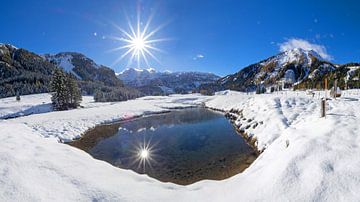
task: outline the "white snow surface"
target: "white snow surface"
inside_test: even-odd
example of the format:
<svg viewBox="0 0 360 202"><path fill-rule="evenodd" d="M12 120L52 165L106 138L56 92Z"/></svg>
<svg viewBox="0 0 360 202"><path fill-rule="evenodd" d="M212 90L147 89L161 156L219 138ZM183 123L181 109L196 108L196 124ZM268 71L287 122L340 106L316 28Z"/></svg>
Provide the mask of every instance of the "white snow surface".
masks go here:
<svg viewBox="0 0 360 202"><path fill-rule="evenodd" d="M73 63L72 62L73 56L69 54L64 54L66 55L59 56L53 55L49 55L49 58L52 60L56 61L56 64L67 72L70 73L71 73L79 79L81 79L82 78L73 71L74 67Z"/></svg>
<svg viewBox="0 0 360 202"><path fill-rule="evenodd" d="M50 112L52 111L51 104L51 95L47 93L43 93L45 94L41 94L21 96L21 101L15 101L17 97L11 97L0 99L0 119L12 118L34 114L38 114L43 113ZM96 107L104 105L108 105L111 103L95 103L92 96L83 96L82 98L83 100L81 104L82 106L87 108Z"/></svg>
<svg viewBox="0 0 360 202"><path fill-rule="evenodd" d="M357 201L360 197L358 189L360 182L360 131L359 106L360 91L343 91L342 97L328 102L327 118L319 118L321 92L316 92L314 97L302 92L287 91L273 94L252 95L231 91L225 91L209 98L198 94L188 95L178 95L159 97L146 97L130 101L114 103L93 103L89 98L86 104L82 104L85 108L61 112L47 112L6 120L0 120L0 201L7 201ZM233 108L242 110L248 124L259 123L256 128L251 127L245 130L250 135L257 138L259 149L265 149L252 165L242 173L222 181L205 180L188 186L181 186L170 183L163 183L144 175L140 175L130 171L117 168L105 162L94 159L85 152L58 142L71 140L99 123L178 108L202 104L218 110L229 110ZM20 102L8 98L0 100L0 114L4 115L23 110L28 103L35 107L49 102L49 96L45 94L24 96Z"/></svg>

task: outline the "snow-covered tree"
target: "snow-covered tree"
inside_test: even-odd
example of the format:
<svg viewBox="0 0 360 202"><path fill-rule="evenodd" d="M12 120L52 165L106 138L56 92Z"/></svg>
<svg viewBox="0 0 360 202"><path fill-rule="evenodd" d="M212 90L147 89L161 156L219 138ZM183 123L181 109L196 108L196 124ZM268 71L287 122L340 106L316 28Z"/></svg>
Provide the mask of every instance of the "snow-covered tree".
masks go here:
<svg viewBox="0 0 360 202"><path fill-rule="evenodd" d="M104 101L104 93L99 90L96 90L95 95L94 93L94 98L95 102L100 102Z"/></svg>

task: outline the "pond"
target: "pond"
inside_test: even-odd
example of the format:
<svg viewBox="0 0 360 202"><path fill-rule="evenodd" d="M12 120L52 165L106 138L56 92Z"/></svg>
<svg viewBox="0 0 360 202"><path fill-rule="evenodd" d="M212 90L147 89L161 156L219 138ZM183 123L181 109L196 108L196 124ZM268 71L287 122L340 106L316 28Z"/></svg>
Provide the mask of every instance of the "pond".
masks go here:
<svg viewBox="0 0 360 202"><path fill-rule="evenodd" d="M91 130L80 139L69 144L87 151L94 158L106 161L115 166L125 169L130 169L138 173L145 174L164 182L171 182L184 185L189 184L205 179L221 180L232 176L241 172L249 166L256 158L257 154L235 130L231 123L220 113L203 108L193 108L173 111L165 114L153 115L124 122L98 126Z"/></svg>

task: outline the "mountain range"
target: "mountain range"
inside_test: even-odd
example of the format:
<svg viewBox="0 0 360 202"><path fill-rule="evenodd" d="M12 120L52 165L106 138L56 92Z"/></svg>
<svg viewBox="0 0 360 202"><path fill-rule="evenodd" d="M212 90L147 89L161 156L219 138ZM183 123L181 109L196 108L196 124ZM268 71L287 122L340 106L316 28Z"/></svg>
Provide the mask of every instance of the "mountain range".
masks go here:
<svg viewBox="0 0 360 202"><path fill-rule="evenodd" d="M39 55L30 51L7 44L0 44L0 97L14 96L18 93L21 95L50 92L49 85L54 68L60 67L66 72L74 75L84 95L96 95L100 96L99 100L106 101L115 101L124 100L146 95L159 95L190 92L198 87L199 85L214 82L221 77L210 73L190 72L178 72L174 73L166 72L157 72L153 69L141 70L131 68L117 74L111 68L98 64L91 59L80 53L72 52L64 52L56 54L49 54Z"/></svg>
<svg viewBox="0 0 360 202"><path fill-rule="evenodd" d="M168 71L162 72L157 72L154 68L143 69L129 68L117 74L118 78L122 80L126 85L133 87L148 95L166 94L179 93L186 93L191 92L195 89L197 89L200 85L205 84L212 83L221 78L216 75L211 73L195 72L172 72Z"/></svg>
<svg viewBox="0 0 360 202"><path fill-rule="evenodd" d="M217 91L228 89L240 91L254 91L260 86L267 88L290 87L295 89L324 88L324 79L328 78L330 87L336 76L340 88L351 88L360 86L360 63L335 64L325 60L313 50L294 49L283 52L248 66L233 74L221 77L211 73L191 72L157 72L154 68L144 69L129 68L119 73L115 73L111 68L96 63L81 53L67 52L52 54L39 55L30 51L7 44L0 44L0 97L14 96L17 92L22 95L29 94L50 92L49 84L53 70L58 67L62 68L67 72L73 74L82 90L82 94L93 95L97 93L100 101L116 101L130 99L145 95L160 95L176 93L201 92L208 94L212 94Z"/></svg>

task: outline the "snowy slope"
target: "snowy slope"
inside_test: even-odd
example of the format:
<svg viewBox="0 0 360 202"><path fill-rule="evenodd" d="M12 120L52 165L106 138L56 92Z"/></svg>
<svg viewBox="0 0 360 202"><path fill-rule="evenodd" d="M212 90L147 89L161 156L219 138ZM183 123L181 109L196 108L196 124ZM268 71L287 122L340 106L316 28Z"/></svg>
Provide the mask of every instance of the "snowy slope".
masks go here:
<svg viewBox="0 0 360 202"><path fill-rule="evenodd" d="M360 91L344 91L343 97L329 102L327 119L319 118L319 92L313 97L303 92L288 91L281 94L252 95L231 91L222 92L212 97L205 97L198 95L177 95L166 97L146 97L135 100L63 112L53 112L34 115L0 122L0 200L5 201L114 201L284 201L357 201L360 197L358 190L360 183L360 159L357 155L360 151L360 110L359 106ZM223 181L203 181L187 186L180 186L169 183L163 183L132 172L116 168L104 162L96 160L84 152L56 141L60 139L65 140L77 137L77 133L81 133L98 123L120 118L128 118L135 115L160 111L175 107L184 107L203 103L207 106L220 110L241 109L249 124L264 122L255 128L248 128L246 132L257 138L259 148L266 148L256 161L244 172ZM42 100L35 97L31 99Z"/></svg>
<svg viewBox="0 0 360 202"><path fill-rule="evenodd" d="M78 79L82 79L81 78L76 72L75 74L74 67L75 67L72 62L73 56L69 54L59 54L57 55L45 55L45 58L49 61L51 61L56 64L60 67L64 69L67 72L71 73L77 77Z"/></svg>
<svg viewBox="0 0 360 202"><path fill-rule="evenodd" d="M360 66L350 66L346 68L348 68L348 70L346 75L346 79L347 81L350 80L358 80L360 79L359 76L360 74L356 75L356 72L360 70Z"/></svg>
<svg viewBox="0 0 360 202"><path fill-rule="evenodd" d="M64 69L64 70L73 74L80 80L87 82L101 82L107 86L116 87L120 87L124 85L116 76L114 71L110 68L96 63L91 59L80 53L74 52L62 52L57 54L45 54L43 57L48 61Z"/></svg>
<svg viewBox="0 0 360 202"><path fill-rule="evenodd" d="M0 99L0 119L15 118L13 117L27 116L33 114L47 113L52 111L51 102L51 94L47 93L42 94L37 94L31 95L21 96L21 101L15 101L17 97L11 97ZM82 96L81 106L85 108L99 107L100 106L109 105L112 103L104 103L94 102L93 96Z"/></svg>

